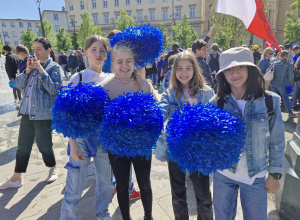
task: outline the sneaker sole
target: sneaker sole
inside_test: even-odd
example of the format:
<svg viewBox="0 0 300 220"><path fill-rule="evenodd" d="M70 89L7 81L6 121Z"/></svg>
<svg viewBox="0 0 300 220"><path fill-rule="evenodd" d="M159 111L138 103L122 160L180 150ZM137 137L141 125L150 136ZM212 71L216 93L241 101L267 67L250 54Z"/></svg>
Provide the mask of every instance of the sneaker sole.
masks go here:
<svg viewBox="0 0 300 220"><path fill-rule="evenodd" d="M11 188L19 188L23 186L23 184L16 186L12 186L4 188L0 188L0 190L3 190Z"/></svg>

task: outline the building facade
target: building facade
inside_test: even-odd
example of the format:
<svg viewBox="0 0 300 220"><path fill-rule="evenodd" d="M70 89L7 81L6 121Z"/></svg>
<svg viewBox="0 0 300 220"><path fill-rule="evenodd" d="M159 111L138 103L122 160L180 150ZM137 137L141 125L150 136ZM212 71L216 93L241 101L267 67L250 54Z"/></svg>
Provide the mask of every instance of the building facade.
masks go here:
<svg viewBox="0 0 300 220"><path fill-rule="evenodd" d="M0 18L0 37L3 44L7 44L11 46L17 46L22 42L21 39L22 31L26 31L28 27L32 28L33 32L37 34L38 36L38 25L40 21L38 20L33 20L13 19L4 19Z"/></svg>
<svg viewBox="0 0 300 220"><path fill-rule="evenodd" d="M64 27L66 32L70 31L68 29L68 27L67 12L63 9L62 11L44 10L42 13L42 19L45 20L49 21L53 26L53 31L56 35L59 31L59 28L63 28Z"/></svg>

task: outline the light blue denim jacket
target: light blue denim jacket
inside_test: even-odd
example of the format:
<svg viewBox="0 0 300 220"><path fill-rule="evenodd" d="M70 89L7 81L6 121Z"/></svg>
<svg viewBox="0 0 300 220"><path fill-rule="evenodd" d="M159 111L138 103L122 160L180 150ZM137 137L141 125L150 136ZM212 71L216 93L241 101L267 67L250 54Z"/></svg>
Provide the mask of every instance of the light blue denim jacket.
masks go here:
<svg viewBox="0 0 300 220"><path fill-rule="evenodd" d="M267 109L264 96L256 99L252 98L246 105L244 111L244 116L236 103L230 95L225 96L226 104L225 102L223 110L241 117L246 124L246 131L247 131L245 148L248 170L248 175L251 177L262 171L266 170L270 173L282 173L283 161L285 145L284 127L280 107L280 98L277 94L267 91L265 93L271 94L273 101L273 110L276 116L270 118L267 113ZM229 170L235 174L237 165L237 164L234 164ZM214 98L209 101L214 105L217 106L217 102Z"/></svg>
<svg viewBox="0 0 300 220"><path fill-rule="evenodd" d="M287 86L285 85L293 86L293 81L294 77L293 70L293 66L291 63L287 62L283 65L281 65L282 61L283 60L281 60L276 62L272 65L276 65L274 67L274 77L272 81L270 82L271 86L273 84L278 85L282 85ZM271 65L266 72L273 66Z"/></svg>
<svg viewBox="0 0 300 220"><path fill-rule="evenodd" d="M176 93L174 89L172 88L169 89L167 89L162 95L161 100L158 104L162 107L164 120L165 121L171 117L175 110L185 106L183 94L182 97L178 99L176 96ZM212 89L208 86L205 86L205 90L198 93L198 103L206 104L214 95L214 93Z"/></svg>
<svg viewBox="0 0 300 220"><path fill-rule="evenodd" d="M63 84L61 75L62 71L60 66L50 58L48 58L43 66L45 71L38 76L33 84L33 87L31 99L30 113L29 116L30 120L47 120L52 119L52 106L56 99L58 94L58 90ZM21 90L25 90L25 94L27 94L34 71L38 71L37 69L33 69L28 75L24 72L17 76L15 80L17 88Z"/></svg>

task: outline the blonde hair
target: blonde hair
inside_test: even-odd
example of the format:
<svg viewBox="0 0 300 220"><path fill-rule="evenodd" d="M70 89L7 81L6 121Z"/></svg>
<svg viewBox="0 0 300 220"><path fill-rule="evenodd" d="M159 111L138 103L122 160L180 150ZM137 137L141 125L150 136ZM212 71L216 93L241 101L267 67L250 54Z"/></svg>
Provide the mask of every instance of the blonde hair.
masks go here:
<svg viewBox="0 0 300 220"><path fill-rule="evenodd" d="M289 53L287 50L283 50L283 52L282 50L280 56L282 59L281 58L282 61L281 65L283 65L288 61Z"/></svg>
<svg viewBox="0 0 300 220"><path fill-rule="evenodd" d="M267 54L271 53L270 52L274 53L274 50L271 48L266 48L263 52L262 56L264 57L262 58L266 58Z"/></svg>
<svg viewBox="0 0 300 220"><path fill-rule="evenodd" d="M136 52L135 52L130 44L125 42L119 42L112 48L111 53L111 63L113 68L113 64L115 57L116 53L120 53L122 51L126 51L132 54L133 56L135 66L137 66L137 56ZM137 76L138 76L136 68L134 68L134 70L132 74L132 78L133 78L138 88L138 92L139 91L141 90L141 86L138 80L137 81ZM113 69L115 75L117 75L117 73Z"/></svg>
<svg viewBox="0 0 300 220"><path fill-rule="evenodd" d="M206 84L206 83L202 75L202 71L199 67L197 61L195 57L192 53L186 51L181 53L180 53L176 56L175 60L171 77L171 87L175 90L176 94L176 97L179 98L183 95L183 87L181 83L176 77L176 71L178 67L178 64L180 60L185 60L191 63L193 67L193 76L191 80L189 82L189 93L192 97L199 93L200 91L204 91L205 89L204 85Z"/></svg>
<svg viewBox="0 0 300 220"><path fill-rule="evenodd" d="M108 39L103 37L99 35L92 35L88 37L85 42L85 50L87 50L94 42L98 41L102 43L107 53L110 49L110 45ZM78 52L79 51L81 55L81 51L77 50L76 52Z"/></svg>

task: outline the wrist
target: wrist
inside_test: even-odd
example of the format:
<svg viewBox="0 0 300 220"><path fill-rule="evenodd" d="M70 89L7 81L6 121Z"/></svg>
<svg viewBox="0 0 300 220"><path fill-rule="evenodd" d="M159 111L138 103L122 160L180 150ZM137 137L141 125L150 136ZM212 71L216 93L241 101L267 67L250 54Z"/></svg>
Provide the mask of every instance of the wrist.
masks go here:
<svg viewBox="0 0 300 220"><path fill-rule="evenodd" d="M281 173L270 173L268 174L274 178L274 179L279 180L281 179L282 175Z"/></svg>

